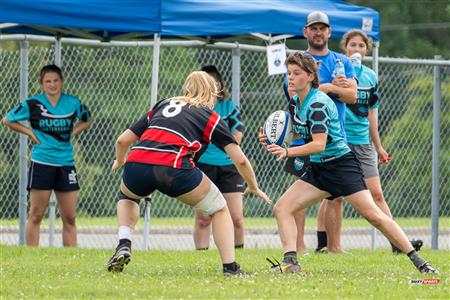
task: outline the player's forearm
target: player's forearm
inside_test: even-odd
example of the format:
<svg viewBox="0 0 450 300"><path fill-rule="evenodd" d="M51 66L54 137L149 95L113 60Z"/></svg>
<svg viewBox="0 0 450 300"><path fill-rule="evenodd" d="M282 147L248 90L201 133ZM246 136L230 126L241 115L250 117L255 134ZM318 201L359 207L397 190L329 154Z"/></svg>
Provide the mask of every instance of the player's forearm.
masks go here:
<svg viewBox="0 0 450 300"><path fill-rule="evenodd" d="M335 87L335 94L337 94L340 101L347 104L355 104L357 100L357 94L355 89L351 88L347 88Z"/></svg>
<svg viewBox="0 0 450 300"><path fill-rule="evenodd" d="M124 162L126 157L126 155L130 146L140 138L134 134L131 130L128 129L120 135L116 141L115 147L116 151L116 160L119 162Z"/></svg>
<svg viewBox="0 0 450 300"><path fill-rule="evenodd" d="M26 135L29 136L32 134L32 129L29 129L31 128L25 126L18 122L11 122L4 117L2 121L6 126L12 130Z"/></svg>
<svg viewBox="0 0 450 300"><path fill-rule="evenodd" d="M370 108L368 117L369 123L369 131L371 139L376 149L378 149L381 147L382 147L380 138L379 136L378 123L375 110Z"/></svg>
<svg viewBox="0 0 450 300"><path fill-rule="evenodd" d="M250 189L254 190L258 188L258 185L254 171L248 159L246 157L245 160L242 162L235 164L236 167L240 175L243 177L247 184Z"/></svg>
<svg viewBox="0 0 450 300"><path fill-rule="evenodd" d="M306 156L322 152L325 150L325 144L321 141L313 141L311 142L301 146L291 147L288 148L288 157L293 157Z"/></svg>
<svg viewBox="0 0 450 300"><path fill-rule="evenodd" d="M88 122L84 122L82 121L76 124L73 129L72 134L74 135L78 134L87 129L92 125L93 121L93 119L92 119Z"/></svg>

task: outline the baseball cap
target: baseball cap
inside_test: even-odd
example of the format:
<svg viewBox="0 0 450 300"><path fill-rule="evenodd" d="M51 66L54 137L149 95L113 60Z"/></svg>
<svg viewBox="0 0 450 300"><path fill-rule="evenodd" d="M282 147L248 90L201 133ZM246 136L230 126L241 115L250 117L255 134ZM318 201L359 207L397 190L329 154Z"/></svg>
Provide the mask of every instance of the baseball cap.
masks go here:
<svg viewBox="0 0 450 300"><path fill-rule="evenodd" d="M312 25L317 23L321 23L326 25L329 27L330 27L329 20L328 16L324 13L320 11L312 11L307 17L307 21L305 27L308 27Z"/></svg>

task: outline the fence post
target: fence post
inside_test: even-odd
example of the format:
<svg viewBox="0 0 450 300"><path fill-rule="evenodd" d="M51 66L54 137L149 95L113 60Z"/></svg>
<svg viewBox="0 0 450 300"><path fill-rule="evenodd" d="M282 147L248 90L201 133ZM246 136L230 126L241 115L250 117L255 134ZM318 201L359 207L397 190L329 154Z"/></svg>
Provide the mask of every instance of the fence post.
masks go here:
<svg viewBox="0 0 450 300"><path fill-rule="evenodd" d="M27 163L28 159L27 155L28 143L28 139L26 135L20 133L19 138L19 245L25 245L25 228L27 216L27 192L26 188L27 182ZM23 39L20 43L20 100L28 98L28 62L29 42Z"/></svg>
<svg viewBox="0 0 450 300"><path fill-rule="evenodd" d="M240 105L240 81L241 77L240 72L240 51L239 44L237 44L237 48L232 49L232 100L235 104Z"/></svg>
<svg viewBox="0 0 450 300"><path fill-rule="evenodd" d="M144 215L143 244L143 250L145 250L149 249L149 239L150 231L149 233L150 228L151 208L151 198L149 197L145 197L144 200Z"/></svg>
<svg viewBox="0 0 450 300"><path fill-rule="evenodd" d="M432 222L432 234L431 232L432 240L432 249L438 249L439 225L439 216L440 194L439 196L440 178L439 167L440 161L439 157L440 151L440 130L441 98L441 89L440 66L436 65L434 68L434 74L433 83L434 87L433 94L433 128L432 151L432 210L431 214ZM434 59L439 59L442 57L438 55Z"/></svg>
<svg viewBox="0 0 450 300"><path fill-rule="evenodd" d="M376 42L373 44L372 53L373 58L372 63L372 68L377 76L378 79L379 75L379 42ZM374 227L372 227L371 232L371 248L373 251L376 247L376 243L377 229ZM375 117L378 121L378 110L374 110L375 112ZM376 156L376 161L378 161L378 159ZM376 152L374 155L377 156Z"/></svg>
<svg viewBox="0 0 450 300"><path fill-rule="evenodd" d="M54 245L55 227L56 205L56 200L54 192L52 192L50 197L49 204L49 247L53 247ZM61 53L62 45L60 37L57 37L55 41L54 48L54 62L57 66L61 67Z"/></svg>

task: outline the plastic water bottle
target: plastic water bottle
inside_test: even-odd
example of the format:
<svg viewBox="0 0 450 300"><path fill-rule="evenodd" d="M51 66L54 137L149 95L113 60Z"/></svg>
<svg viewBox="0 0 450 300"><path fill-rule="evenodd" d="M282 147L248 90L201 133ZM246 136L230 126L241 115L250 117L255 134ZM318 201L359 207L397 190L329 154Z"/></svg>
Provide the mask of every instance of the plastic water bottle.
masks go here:
<svg viewBox="0 0 450 300"><path fill-rule="evenodd" d="M339 59L337 59L335 64L335 68L333 73L333 77L335 77L342 74L343 75L345 75L345 68L343 62Z"/></svg>
<svg viewBox="0 0 450 300"><path fill-rule="evenodd" d="M361 72L362 65L362 61L361 63L362 58L361 54L357 52L356 52L352 54L350 58L352 62L352 64L354 68L356 73L359 74L360 70Z"/></svg>

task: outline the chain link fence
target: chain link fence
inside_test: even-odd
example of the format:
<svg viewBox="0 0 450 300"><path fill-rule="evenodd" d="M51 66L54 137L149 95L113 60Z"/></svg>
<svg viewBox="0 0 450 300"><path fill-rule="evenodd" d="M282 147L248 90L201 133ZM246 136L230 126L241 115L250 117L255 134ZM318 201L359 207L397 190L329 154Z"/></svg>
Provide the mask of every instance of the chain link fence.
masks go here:
<svg viewBox="0 0 450 300"><path fill-rule="evenodd" d="M77 216L79 246L84 247L112 248L116 241L115 210L120 174L111 174L110 169L114 156L114 142L119 134L150 108L153 48L149 46L134 47L128 46L112 47L63 44L61 55L66 91L79 96L90 109L95 120L93 127L73 139L81 189L79 193ZM391 163L379 167L385 196L394 216L406 230L410 237L423 238L427 247L431 245L431 214L433 99L433 64L405 64L399 59L394 62L381 62L379 66L381 94L379 117L381 140L393 159ZM282 89L283 75L268 76L265 52L240 49L240 105L245 128L243 148L253 165L262 189L275 201L287 189L292 179L282 171L283 165L262 149L257 141L258 128L272 111L287 108ZM183 81L189 73L207 64L214 64L224 76L226 87L232 88L232 51L228 49L171 46L161 48L158 99L181 94ZM19 173L19 135L0 125L0 243L18 244ZM150 209L150 248L181 249L192 249L193 209L159 193L154 193L151 203L146 204ZM440 248L449 248L450 218L450 186L448 180L450 173L450 66L440 66L442 101L441 105L440 206ZM270 206L255 198L249 197L244 200L246 232L246 247L280 247L275 220ZM2 41L0 47L0 81L1 117L19 101L20 49L18 41ZM343 246L347 248L371 247L374 236L376 247L388 247L387 241L373 230L349 205L345 203L344 214ZM39 92L38 75L40 67L54 61L55 52L52 43L32 42L28 51L28 94L33 95ZM305 240L309 248L316 247L315 228L317 207L309 208ZM138 248L143 246L143 220L139 221L134 237ZM41 227L41 245L48 246L48 218ZM55 245L61 245L61 225L58 219L56 225Z"/></svg>

